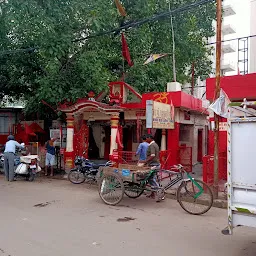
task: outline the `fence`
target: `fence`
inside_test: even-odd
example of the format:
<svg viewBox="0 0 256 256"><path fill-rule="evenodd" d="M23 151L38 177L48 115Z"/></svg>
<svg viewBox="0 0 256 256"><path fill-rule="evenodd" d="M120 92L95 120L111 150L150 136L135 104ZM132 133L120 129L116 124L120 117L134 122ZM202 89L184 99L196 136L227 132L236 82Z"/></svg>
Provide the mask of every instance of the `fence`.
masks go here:
<svg viewBox="0 0 256 256"><path fill-rule="evenodd" d="M136 165L138 162L138 157L136 156L136 152L128 151L118 151L118 163L121 164L125 164Z"/></svg>
<svg viewBox="0 0 256 256"><path fill-rule="evenodd" d="M118 151L118 163L121 164L125 164L136 165L138 162L138 157L136 156L136 152L128 151ZM163 169L167 169L171 166L168 166L168 161L171 157L171 151L169 150L165 150L167 151L160 151L159 157L160 159L161 168Z"/></svg>
<svg viewBox="0 0 256 256"><path fill-rule="evenodd" d="M210 156L208 155L203 157L203 181L210 185L213 185L214 181L214 156ZM219 191L224 191L225 187L225 184L227 180L227 157L223 154L219 156Z"/></svg>
<svg viewBox="0 0 256 256"><path fill-rule="evenodd" d="M170 169L169 163L171 158L171 151L169 150L165 150L167 151L160 151L160 158L161 168L164 169Z"/></svg>

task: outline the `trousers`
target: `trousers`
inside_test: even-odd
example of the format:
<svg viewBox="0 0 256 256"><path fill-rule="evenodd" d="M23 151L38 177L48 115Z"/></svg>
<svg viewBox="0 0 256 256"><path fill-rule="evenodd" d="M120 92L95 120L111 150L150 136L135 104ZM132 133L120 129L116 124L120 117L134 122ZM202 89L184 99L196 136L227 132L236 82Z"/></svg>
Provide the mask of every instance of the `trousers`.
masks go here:
<svg viewBox="0 0 256 256"><path fill-rule="evenodd" d="M7 152L5 152L4 155L4 168L5 176L7 181L13 181L14 179L14 172L15 166L14 164L15 154Z"/></svg>

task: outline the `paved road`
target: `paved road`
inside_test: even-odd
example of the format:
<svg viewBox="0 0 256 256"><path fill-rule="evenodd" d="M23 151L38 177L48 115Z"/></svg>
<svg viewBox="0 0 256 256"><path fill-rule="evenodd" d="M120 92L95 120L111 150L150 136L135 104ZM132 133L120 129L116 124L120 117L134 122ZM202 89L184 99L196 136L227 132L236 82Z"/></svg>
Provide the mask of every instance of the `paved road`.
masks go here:
<svg viewBox="0 0 256 256"><path fill-rule="evenodd" d="M250 256L256 256L256 229L238 228L233 237L220 235L221 229L226 225L226 210L212 209L207 215L199 217L186 214L174 200L167 200L159 204L143 197L135 200L127 199L123 200L119 206L111 207L103 204L99 198L96 189L85 185L72 185L66 181L48 180L42 179L32 183L21 181L6 183L0 175L0 256L54 256L87 255L98 256L103 255L120 256L142 255L153 256L157 255L164 256ZM126 217L131 219L128 221L123 221ZM51 203L44 206L47 201Z"/></svg>

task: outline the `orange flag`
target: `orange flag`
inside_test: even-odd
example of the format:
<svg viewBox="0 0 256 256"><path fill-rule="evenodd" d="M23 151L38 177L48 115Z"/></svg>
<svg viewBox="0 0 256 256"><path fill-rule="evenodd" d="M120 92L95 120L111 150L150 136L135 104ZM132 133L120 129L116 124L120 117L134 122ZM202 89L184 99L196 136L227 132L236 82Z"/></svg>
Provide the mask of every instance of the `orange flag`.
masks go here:
<svg viewBox="0 0 256 256"><path fill-rule="evenodd" d="M118 10L120 14L120 15L125 17L127 15L125 10L120 1L121 0L115 0L115 3Z"/></svg>

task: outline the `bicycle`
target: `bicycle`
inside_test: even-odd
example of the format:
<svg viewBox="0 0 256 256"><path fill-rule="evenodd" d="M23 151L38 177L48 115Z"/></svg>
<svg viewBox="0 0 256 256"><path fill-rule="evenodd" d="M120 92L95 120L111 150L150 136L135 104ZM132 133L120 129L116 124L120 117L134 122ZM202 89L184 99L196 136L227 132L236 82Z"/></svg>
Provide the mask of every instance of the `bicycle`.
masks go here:
<svg viewBox="0 0 256 256"><path fill-rule="evenodd" d="M120 202L125 194L131 198L138 198L146 191L154 191L157 195L157 200L164 197L165 192L176 184L180 182L176 195L177 196L177 200L182 208L187 212L194 215L200 215L209 211L213 204L213 194L209 186L201 180L195 179L188 173L181 164L174 166L169 170L144 169L135 171L133 170L127 170L115 168L108 168L104 173L104 167L103 169L99 183L99 194L101 198L106 204L115 205ZM157 175L160 185L158 188L148 186L150 179L154 178ZM167 177L171 180L165 185L161 185L163 179L161 179L162 174L166 174L165 180ZM174 169L179 172L173 171Z"/></svg>

